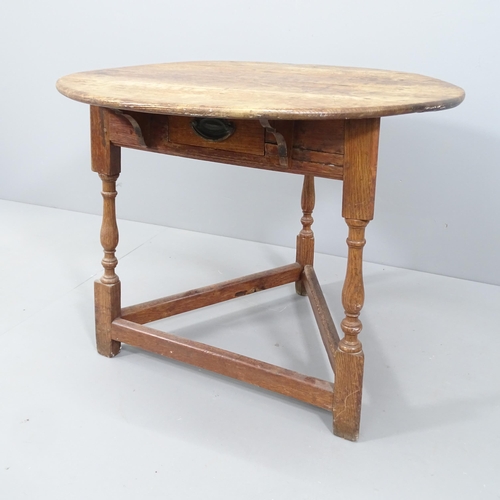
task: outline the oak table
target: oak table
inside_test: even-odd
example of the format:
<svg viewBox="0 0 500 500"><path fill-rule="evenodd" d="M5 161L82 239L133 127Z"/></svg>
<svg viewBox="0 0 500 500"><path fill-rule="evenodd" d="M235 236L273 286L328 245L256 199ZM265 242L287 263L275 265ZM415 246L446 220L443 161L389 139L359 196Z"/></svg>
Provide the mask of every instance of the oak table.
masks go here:
<svg viewBox="0 0 500 500"><path fill-rule="evenodd" d="M380 119L384 116L441 110L457 106L464 98L463 90L446 82L415 74L356 68L241 62L189 62L161 64L83 72L63 77L57 83L57 89L67 97L90 105L92 169L102 178L103 214L101 241L104 251L104 274L95 284L97 352L110 358L118 354L122 342L293 397L332 412L334 434L355 441L359 432L364 356L358 336L362 327L359 317L364 301L362 262L365 228L373 217ZM121 147L303 175L301 230L297 237L296 262L282 267L143 303L122 308L120 300L120 281L115 272L118 234L115 212L116 182L120 172ZM294 281L297 293L309 298L334 375L333 383L308 376L247 357L160 331L144 325L150 322ZM313 267L314 254L313 217L315 176L343 181L342 215L348 226L348 251L347 270L342 295L345 317L340 324L344 337L339 337Z"/></svg>

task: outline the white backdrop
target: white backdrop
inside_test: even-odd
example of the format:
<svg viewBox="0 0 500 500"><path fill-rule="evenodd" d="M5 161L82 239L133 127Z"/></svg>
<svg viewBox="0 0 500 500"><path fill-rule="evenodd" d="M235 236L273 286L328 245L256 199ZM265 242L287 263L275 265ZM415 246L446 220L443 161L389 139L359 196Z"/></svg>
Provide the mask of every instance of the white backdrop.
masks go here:
<svg viewBox="0 0 500 500"><path fill-rule="evenodd" d="M366 260L500 285L500 129L498 125L500 77L500 2L496 0L421 0L415 3L398 0L307 0L197 1L143 0L31 1L3 2L0 12L0 39L2 51L0 142L0 198L97 214L101 211L100 182L89 166L88 107L60 96L54 88L56 78L72 72L118 66L186 60L248 60L341 65L389 69L425 74L462 86L468 95L462 106L445 112L383 118L375 219L367 230ZM124 218L293 247L299 228L301 177L128 151L124 151L118 198L118 216ZM318 251L345 256L346 227L340 216L340 182L318 179L314 229Z"/></svg>

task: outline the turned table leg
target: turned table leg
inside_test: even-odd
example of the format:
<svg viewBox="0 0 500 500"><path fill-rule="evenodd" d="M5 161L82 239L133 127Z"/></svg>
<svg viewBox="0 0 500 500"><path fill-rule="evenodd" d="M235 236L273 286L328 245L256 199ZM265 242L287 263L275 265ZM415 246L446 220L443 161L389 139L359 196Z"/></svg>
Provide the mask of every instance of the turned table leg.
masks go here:
<svg viewBox="0 0 500 500"><path fill-rule="evenodd" d="M335 382L333 411L334 423L334 434L352 440L356 440L359 433L361 406L364 357L361 343L358 338L362 328L362 324L359 317L364 301L364 289L362 271L362 251L365 244L364 233L368 221L352 219L345 219L349 228L348 245L348 259L346 276L342 293L342 301L345 312L345 317L341 323L341 328L344 334L334 355L335 365Z"/></svg>
<svg viewBox="0 0 500 500"><path fill-rule="evenodd" d="M120 173L120 149L112 144L108 138L108 122L110 110L91 106L91 136L92 170L98 173L102 181L103 214L100 238L104 253L102 261L104 272L102 277L94 283L95 305L96 341L98 353L108 357L114 357L120 350L120 342L111 339L111 322L120 316L121 306L120 300L121 292L119 279L115 272L117 261L115 253L119 238L116 216L115 203L116 193L116 181Z"/></svg>
<svg viewBox="0 0 500 500"><path fill-rule="evenodd" d="M296 256L296 261L303 266L309 265L313 265L314 257L314 234L311 228L314 221L312 214L315 203L315 199L314 176L310 175L305 175L303 185L301 201L301 205L303 213L301 220L303 227L297 237ZM296 292L300 295L306 295L306 291L302 280L296 282Z"/></svg>
<svg viewBox="0 0 500 500"><path fill-rule="evenodd" d="M359 317L364 301L364 289L362 269L362 256L365 243L365 229L369 221L373 219L380 119L375 119L346 120L342 214L349 228L347 241L348 249L347 271L342 293L342 301L345 313L341 326L344 336L340 341L334 356L335 373L333 407L333 424L334 434L354 441L358 438L360 423L364 359L361 342L357 338L363 327Z"/></svg>
<svg viewBox="0 0 500 500"><path fill-rule="evenodd" d="M120 351L120 343L111 339L111 322L120 315L120 281L115 272L115 268L118 262L115 253L119 238L115 209L116 185L118 174L111 176L100 174L103 186L102 192L103 200L103 217L100 236L101 242L104 252L104 257L102 261L104 272L100 280L95 282L95 310L97 350L101 354L108 357L114 357Z"/></svg>

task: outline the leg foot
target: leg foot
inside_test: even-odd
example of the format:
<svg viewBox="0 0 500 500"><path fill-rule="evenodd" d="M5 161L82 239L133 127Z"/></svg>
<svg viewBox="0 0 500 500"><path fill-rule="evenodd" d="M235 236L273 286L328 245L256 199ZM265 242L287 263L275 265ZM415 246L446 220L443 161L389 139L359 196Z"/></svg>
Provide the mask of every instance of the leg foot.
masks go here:
<svg viewBox="0 0 500 500"><path fill-rule="evenodd" d="M96 340L98 353L107 357L113 357L119 353L121 345L120 342L111 339L111 322L120 315L120 282L109 285L96 281L94 284L95 304Z"/></svg>
<svg viewBox="0 0 500 500"><path fill-rule="evenodd" d="M335 367L335 375L333 405L333 431L335 435L352 441L356 441L359 434L361 409L364 358L363 351L353 354L344 352L339 349L334 353Z"/></svg>

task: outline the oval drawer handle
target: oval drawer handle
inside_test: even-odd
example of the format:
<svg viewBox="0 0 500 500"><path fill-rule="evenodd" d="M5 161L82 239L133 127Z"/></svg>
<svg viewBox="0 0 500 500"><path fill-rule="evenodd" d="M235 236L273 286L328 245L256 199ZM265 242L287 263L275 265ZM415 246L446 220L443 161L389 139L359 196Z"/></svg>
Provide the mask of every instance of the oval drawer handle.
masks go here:
<svg viewBox="0 0 500 500"><path fill-rule="evenodd" d="M204 139L209 141L218 142L228 139L235 131L235 127L233 123L226 119L212 118L196 118L191 121L191 126L195 133Z"/></svg>

